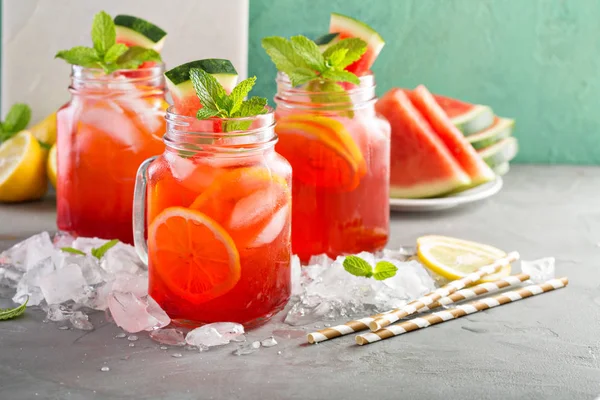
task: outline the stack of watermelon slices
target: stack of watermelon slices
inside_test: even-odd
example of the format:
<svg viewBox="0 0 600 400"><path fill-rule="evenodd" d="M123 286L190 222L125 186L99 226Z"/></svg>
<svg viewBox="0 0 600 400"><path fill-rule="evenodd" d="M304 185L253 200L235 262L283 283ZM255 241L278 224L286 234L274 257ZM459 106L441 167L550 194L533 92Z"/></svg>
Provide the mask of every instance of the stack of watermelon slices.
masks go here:
<svg viewBox="0 0 600 400"><path fill-rule="evenodd" d="M495 179L495 174L491 167L502 172L503 165L514 156L517 147L513 144L513 149L507 149L515 140L511 136L513 121L495 117L489 107L469 104L445 97L433 95L422 85L413 90L395 88L386 93L376 104L376 110L390 122L392 129L390 184L390 196L396 198L424 198L441 196L474 187Z"/></svg>
<svg viewBox="0 0 600 400"><path fill-rule="evenodd" d="M437 95L435 97L438 103L444 110L454 124L464 135L469 143L473 146L488 165L499 175L503 175L509 171L509 163L518 154L518 140L512 136L515 123L513 119L497 117L489 106L471 104L451 98Z"/></svg>

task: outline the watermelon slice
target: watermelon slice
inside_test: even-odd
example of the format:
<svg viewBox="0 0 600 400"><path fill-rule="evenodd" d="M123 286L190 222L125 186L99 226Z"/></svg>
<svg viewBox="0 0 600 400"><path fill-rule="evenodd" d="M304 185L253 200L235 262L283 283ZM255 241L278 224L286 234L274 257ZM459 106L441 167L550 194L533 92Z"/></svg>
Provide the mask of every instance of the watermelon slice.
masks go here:
<svg viewBox="0 0 600 400"><path fill-rule="evenodd" d="M116 42L125 44L129 47L136 46L152 49L158 52L162 50L166 37L167 33L157 26L143 19L127 15L117 15L114 20L116 31Z"/></svg>
<svg viewBox="0 0 600 400"><path fill-rule="evenodd" d="M353 18L340 14L332 13L330 21L330 33L339 33L339 40L352 37L363 39L367 44L367 50L361 58L346 68L346 70L360 76L368 72L385 44L383 38L374 30L366 24Z"/></svg>
<svg viewBox="0 0 600 400"><path fill-rule="evenodd" d="M487 106L468 103L456 99L434 94L435 99L446 113L456 127L466 136L472 135L488 128L494 123L494 114L491 108Z"/></svg>
<svg viewBox="0 0 600 400"><path fill-rule="evenodd" d="M484 149L479 150L478 152L482 159L491 167L496 167L504 163L506 163L514 159L518 152L518 143L516 138L512 137L508 137L493 145Z"/></svg>
<svg viewBox="0 0 600 400"><path fill-rule="evenodd" d="M459 130L453 124L444 111L436 101L433 95L429 92L425 86L420 85L413 91L409 92L409 96L416 108L422 113L426 120L430 123L434 130L463 169L467 173L471 179L472 186L487 182L495 178L495 174L481 158Z"/></svg>
<svg viewBox="0 0 600 400"><path fill-rule="evenodd" d="M502 176L508 173L510 169L510 166L508 162L500 164L498 166L494 167L492 167L492 169L497 175Z"/></svg>
<svg viewBox="0 0 600 400"><path fill-rule="evenodd" d="M231 62L224 59L205 59L186 63L165 72L165 75L168 88L172 96L175 108L179 114L190 116L195 116L197 112L201 107L201 103L197 96L190 79L190 69L195 68L200 68L215 77L224 88L227 93L231 92L237 83L238 78L238 74Z"/></svg>
<svg viewBox="0 0 600 400"><path fill-rule="evenodd" d="M321 36L316 39L315 40L315 44L319 45L319 49L323 52L330 46L338 42L339 42L339 33L328 33L326 34Z"/></svg>
<svg viewBox="0 0 600 400"><path fill-rule="evenodd" d="M444 143L436 134L429 123L414 106L403 90L395 88L387 92L376 104L376 110L390 122L392 130L391 143L390 196L396 198L418 198L438 196L469 185L471 181L469 177L456 161Z"/></svg>
<svg viewBox="0 0 600 400"><path fill-rule="evenodd" d="M496 117L493 125L487 129L475 134L466 137L467 141L476 149L482 149L492 145L506 138L511 136L514 126L515 121L511 119L500 118Z"/></svg>

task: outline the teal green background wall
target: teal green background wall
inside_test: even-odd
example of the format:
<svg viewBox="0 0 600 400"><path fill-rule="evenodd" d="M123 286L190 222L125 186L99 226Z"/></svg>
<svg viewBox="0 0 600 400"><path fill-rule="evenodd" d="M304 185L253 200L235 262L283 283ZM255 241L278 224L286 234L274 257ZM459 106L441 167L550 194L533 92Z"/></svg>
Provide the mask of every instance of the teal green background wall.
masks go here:
<svg viewBox="0 0 600 400"><path fill-rule="evenodd" d="M392 86L411 87L423 83L433 92L492 106L498 115L516 118L516 133L521 149L516 162L549 163L600 164L600 23L600 0L296 0L250 0L250 23L249 73L260 77L254 93L273 99L275 69L261 47L260 40L263 36L303 34L313 38L327 31L330 11L344 13L365 21L381 33L387 43L374 67L380 95Z"/></svg>

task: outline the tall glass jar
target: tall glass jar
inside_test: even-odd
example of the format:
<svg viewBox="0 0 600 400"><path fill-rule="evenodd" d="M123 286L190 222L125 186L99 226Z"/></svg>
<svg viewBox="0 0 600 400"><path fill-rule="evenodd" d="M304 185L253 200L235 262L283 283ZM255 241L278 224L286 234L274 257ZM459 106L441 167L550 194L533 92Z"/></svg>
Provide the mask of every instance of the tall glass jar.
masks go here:
<svg viewBox="0 0 600 400"><path fill-rule="evenodd" d="M71 100L57 112L57 223L59 230L78 236L118 239L127 243L133 243L132 226L132 200L136 173L140 164L149 157L162 153L164 149L162 138L165 127L164 115L167 105L165 101L164 68L162 64L150 68L117 71L108 75L101 70L73 66L70 86Z"/></svg>
<svg viewBox="0 0 600 400"><path fill-rule="evenodd" d="M135 245L142 259L147 259L149 271L149 293L177 324L191 326L220 321L238 322L250 327L263 323L283 308L290 296L291 218L291 166L275 151L274 112L247 118L199 120L176 114L170 108L167 112L166 150L161 156L143 163L138 174L134 204Z"/></svg>
<svg viewBox="0 0 600 400"><path fill-rule="evenodd" d="M390 154L390 127L388 122L376 114L374 106L376 100L374 75L367 75L360 78L360 85L344 84L345 91L327 91L310 84L303 87L293 87L285 74L279 73L277 78L276 111L278 143L275 149L291 163L293 172L292 250L304 261L308 261L311 255L326 254L331 257L364 251L374 252L383 248L387 244L389 229L389 176Z"/></svg>

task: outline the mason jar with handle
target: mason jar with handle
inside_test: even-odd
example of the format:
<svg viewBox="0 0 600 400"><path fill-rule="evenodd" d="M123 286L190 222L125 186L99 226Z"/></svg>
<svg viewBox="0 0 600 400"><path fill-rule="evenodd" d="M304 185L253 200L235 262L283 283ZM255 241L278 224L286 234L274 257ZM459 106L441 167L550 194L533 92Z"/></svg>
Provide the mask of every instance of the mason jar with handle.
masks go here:
<svg viewBox="0 0 600 400"><path fill-rule="evenodd" d="M201 120L177 114L170 108L167 112L166 149L162 155L144 162L138 171L134 200L134 227L135 245L140 257L149 264L149 293L177 324L191 326L220 321L238 322L250 327L262 324L283 308L290 296L291 222L291 167L274 149L277 138L274 132L274 112L243 118Z"/></svg>

